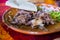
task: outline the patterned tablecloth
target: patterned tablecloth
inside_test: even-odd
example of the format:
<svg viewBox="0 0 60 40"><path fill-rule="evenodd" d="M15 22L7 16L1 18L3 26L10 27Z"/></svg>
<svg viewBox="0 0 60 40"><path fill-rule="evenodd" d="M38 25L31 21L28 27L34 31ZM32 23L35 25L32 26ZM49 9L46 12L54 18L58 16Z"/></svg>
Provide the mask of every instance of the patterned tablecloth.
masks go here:
<svg viewBox="0 0 60 40"><path fill-rule="evenodd" d="M60 32L49 34L48 35L27 35L27 34L18 33L18 32L14 31L7 27L2 21L2 16L6 10L8 10L10 7L5 6L4 3L0 3L0 24L1 26L0 27L2 27L4 31L6 31L8 33L8 35L10 35L11 38L13 38L14 40L52 40L54 39L60 37ZM8 40L11 39L10 38ZM1 29L1 28L0 29ZM1 31L1 30L0 30Z"/></svg>
<svg viewBox="0 0 60 40"><path fill-rule="evenodd" d="M13 39L9 34L9 33L5 31L1 25L0 26L0 40L13 40Z"/></svg>

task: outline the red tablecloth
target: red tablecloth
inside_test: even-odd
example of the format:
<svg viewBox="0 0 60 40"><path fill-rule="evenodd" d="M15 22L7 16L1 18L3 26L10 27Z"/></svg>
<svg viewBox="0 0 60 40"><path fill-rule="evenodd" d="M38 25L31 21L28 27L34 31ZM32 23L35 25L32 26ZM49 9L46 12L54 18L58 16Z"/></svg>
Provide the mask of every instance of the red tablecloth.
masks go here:
<svg viewBox="0 0 60 40"><path fill-rule="evenodd" d="M0 0L0 3L3 3L7 1L8 0Z"/></svg>
<svg viewBox="0 0 60 40"><path fill-rule="evenodd" d="M54 40L52 39L60 37L60 32L50 34L46 35L30 35L19 33L8 28L2 21L2 15L3 15L5 11L9 9L9 7L5 6L4 3L0 3L0 22L3 28L8 32L9 32L9 33L14 40Z"/></svg>

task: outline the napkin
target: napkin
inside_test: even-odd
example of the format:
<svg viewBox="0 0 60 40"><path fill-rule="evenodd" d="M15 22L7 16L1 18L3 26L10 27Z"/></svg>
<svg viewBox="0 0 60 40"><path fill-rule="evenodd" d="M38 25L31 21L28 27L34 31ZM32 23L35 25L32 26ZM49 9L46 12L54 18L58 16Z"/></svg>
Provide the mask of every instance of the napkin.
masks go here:
<svg viewBox="0 0 60 40"><path fill-rule="evenodd" d="M37 7L34 3L30 2L27 1L29 0L24 1L26 0L8 0L7 2L6 0L6 5L11 7L14 8L26 10L31 11L37 11Z"/></svg>

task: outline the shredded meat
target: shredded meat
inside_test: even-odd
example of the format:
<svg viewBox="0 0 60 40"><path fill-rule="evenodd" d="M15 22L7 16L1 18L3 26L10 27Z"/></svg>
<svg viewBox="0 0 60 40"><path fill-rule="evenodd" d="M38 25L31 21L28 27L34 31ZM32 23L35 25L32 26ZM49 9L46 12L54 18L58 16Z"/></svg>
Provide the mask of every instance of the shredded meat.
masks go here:
<svg viewBox="0 0 60 40"><path fill-rule="evenodd" d="M34 26L39 25L39 28L44 29L42 28L46 28L44 26L45 24L49 25L50 24L54 24L54 22L52 18L50 17L49 13L45 13L40 11L34 12L23 10L19 10L16 14L11 22L13 24L22 24L27 25L31 25L31 26L33 30Z"/></svg>

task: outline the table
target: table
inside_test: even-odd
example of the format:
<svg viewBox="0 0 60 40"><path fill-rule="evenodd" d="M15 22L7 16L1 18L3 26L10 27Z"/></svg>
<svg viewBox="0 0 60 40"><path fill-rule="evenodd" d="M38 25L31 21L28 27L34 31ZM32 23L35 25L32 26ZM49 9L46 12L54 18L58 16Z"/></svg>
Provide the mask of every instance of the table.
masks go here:
<svg viewBox="0 0 60 40"><path fill-rule="evenodd" d="M2 21L2 16L6 10L8 10L10 7L5 6L4 3L0 3L0 25L1 25L3 26L0 26L4 28L6 32L8 32L11 37L15 40L52 40L56 38L60 37L60 32L50 34L44 35L29 35L17 32L12 30L5 25Z"/></svg>

